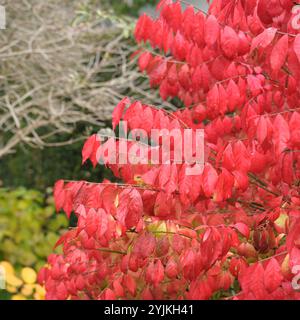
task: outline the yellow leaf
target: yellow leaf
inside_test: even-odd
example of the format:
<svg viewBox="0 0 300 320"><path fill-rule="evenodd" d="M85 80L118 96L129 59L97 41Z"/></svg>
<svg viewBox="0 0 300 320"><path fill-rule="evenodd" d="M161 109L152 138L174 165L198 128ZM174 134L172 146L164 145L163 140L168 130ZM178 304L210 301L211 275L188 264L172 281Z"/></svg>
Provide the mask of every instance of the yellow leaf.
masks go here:
<svg viewBox="0 0 300 320"><path fill-rule="evenodd" d="M42 296L45 296L45 288L38 284L35 284L34 286L37 293Z"/></svg>
<svg viewBox="0 0 300 320"><path fill-rule="evenodd" d="M35 283L37 279L37 275L35 271L35 270L31 269L33 268L26 267L21 270L21 276L25 283L30 284L31 284Z"/></svg>
<svg viewBox="0 0 300 320"><path fill-rule="evenodd" d="M21 290L22 295L27 296L31 296L33 292L34 286L30 284L25 284Z"/></svg>
<svg viewBox="0 0 300 320"><path fill-rule="evenodd" d="M19 294L15 294L17 295L13 295L11 298L11 300L25 300L27 299L23 296Z"/></svg>
<svg viewBox="0 0 300 320"><path fill-rule="evenodd" d="M141 176L142 175L134 175L134 182L138 185L143 185L141 186L146 185Z"/></svg>
<svg viewBox="0 0 300 320"><path fill-rule="evenodd" d="M289 258L289 254L287 254L284 259L281 265L281 271L284 276L288 276L290 273L291 272L289 264L290 260Z"/></svg>
<svg viewBox="0 0 300 320"><path fill-rule="evenodd" d="M6 283L11 286L18 287L20 287L23 283L23 281L14 275L12 274L7 274L6 277Z"/></svg>
<svg viewBox="0 0 300 320"><path fill-rule="evenodd" d="M286 221L288 220L288 215L285 213L281 213L279 217L278 217L276 221L275 219L275 224L276 224L280 227L284 229L286 225Z"/></svg>
<svg viewBox="0 0 300 320"><path fill-rule="evenodd" d="M119 205L119 198L118 193L114 201L115 208L116 207L117 209Z"/></svg>
<svg viewBox="0 0 300 320"><path fill-rule="evenodd" d="M1 261L3 262L0 262L0 266L3 267L7 275L8 274L14 274L14 269L10 262L5 261Z"/></svg>
<svg viewBox="0 0 300 320"><path fill-rule="evenodd" d="M45 298L45 296L40 294L36 292L36 294L35 292L33 296L35 300L44 300Z"/></svg>
<svg viewBox="0 0 300 320"><path fill-rule="evenodd" d="M8 285L6 287L6 291L8 291L10 293L16 293L17 291L16 287Z"/></svg>

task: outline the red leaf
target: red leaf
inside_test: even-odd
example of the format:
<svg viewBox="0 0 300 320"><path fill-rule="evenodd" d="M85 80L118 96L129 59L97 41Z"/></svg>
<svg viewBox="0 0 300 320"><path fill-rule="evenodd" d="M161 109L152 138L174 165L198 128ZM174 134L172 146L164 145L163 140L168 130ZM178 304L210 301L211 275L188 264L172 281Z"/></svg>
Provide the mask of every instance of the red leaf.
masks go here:
<svg viewBox="0 0 300 320"><path fill-rule="evenodd" d="M55 183L54 190L54 197L56 209L57 213L60 209L62 209L64 204L65 198L64 186L64 182L63 180L59 180Z"/></svg>
<svg viewBox="0 0 300 320"><path fill-rule="evenodd" d="M95 134L91 136L86 140L86 141L83 147L82 152L82 163L83 165L86 161L91 155L93 151L94 144L95 138Z"/></svg>
<svg viewBox="0 0 300 320"><path fill-rule="evenodd" d="M157 11L163 8L168 5L172 4L172 0L160 0L158 4L157 5L156 9Z"/></svg>
<svg viewBox="0 0 300 320"><path fill-rule="evenodd" d="M158 175L160 169L156 167L153 167L152 169L148 171L144 174L143 173L142 178L143 182L149 185L154 185Z"/></svg>
<svg viewBox="0 0 300 320"><path fill-rule="evenodd" d="M218 180L218 175L216 170L209 164L207 164L204 169L203 174L202 182L203 184L203 190L206 197L210 197L213 193Z"/></svg>
<svg viewBox="0 0 300 320"><path fill-rule="evenodd" d="M97 229L97 230L99 237L101 237L105 234L108 229L108 219L107 214L102 208L98 209L97 214L99 217L100 224Z"/></svg>
<svg viewBox="0 0 300 320"><path fill-rule="evenodd" d="M125 287L133 297L134 296L136 295L136 282L132 276L128 274L126 274L125 276L124 274L123 282Z"/></svg>
<svg viewBox="0 0 300 320"><path fill-rule="evenodd" d="M117 281L116 279L113 283L113 285L114 291L117 297L124 297L125 293L124 294L124 289L121 284L119 278Z"/></svg>
<svg viewBox="0 0 300 320"><path fill-rule="evenodd" d="M268 263L264 273L264 284L266 289L271 293L277 289L280 285L283 279L283 277L281 273L281 268L279 264L275 258L272 258Z"/></svg>
<svg viewBox="0 0 300 320"><path fill-rule="evenodd" d="M74 230L71 230L67 232L59 238L59 240L55 243L54 248L55 249L60 245L64 243L66 243L72 239L73 239L77 236L76 235L77 230L76 229L72 229Z"/></svg>
<svg viewBox="0 0 300 320"><path fill-rule="evenodd" d="M171 165L169 164L162 164L160 168L159 177L159 187L164 190L166 186L170 179L171 169Z"/></svg>
<svg viewBox="0 0 300 320"><path fill-rule="evenodd" d="M65 282L60 282L56 288L57 296L58 300L63 300L67 299L68 295L68 292L64 283Z"/></svg>
<svg viewBox="0 0 300 320"><path fill-rule="evenodd" d="M234 176L236 183L235 185L242 191L244 191L248 188L249 184L249 180L248 176L244 172L235 170L232 173Z"/></svg>
<svg viewBox="0 0 300 320"><path fill-rule="evenodd" d="M272 69L276 72L283 66L287 56L288 50L288 35L285 35L281 37L275 45L272 51L270 60Z"/></svg>
<svg viewBox="0 0 300 320"><path fill-rule="evenodd" d="M113 128L114 130L119 123L126 105L130 103L130 101L128 97L124 97L119 103L114 110L112 114L112 120Z"/></svg>
<svg viewBox="0 0 300 320"><path fill-rule="evenodd" d="M82 152L82 164L84 164L88 158L89 159L90 159L94 167L95 167L98 162L97 157L97 151L101 144L100 143L100 138L96 135L98 134L93 134L92 136L87 139L83 147Z"/></svg>
<svg viewBox="0 0 300 320"><path fill-rule="evenodd" d="M149 134L151 130L153 127L154 118L152 108L148 107L145 107L141 115L141 129L143 129Z"/></svg>
<svg viewBox="0 0 300 320"><path fill-rule="evenodd" d="M224 30L221 34L221 47L226 57L230 59L237 55L239 44L239 38L236 32L231 27L227 26L225 26Z"/></svg>
<svg viewBox="0 0 300 320"><path fill-rule="evenodd" d="M215 16L213 15L209 15L205 23L205 40L206 44L210 46L214 45L217 40L219 36L220 29L219 24Z"/></svg>
<svg viewBox="0 0 300 320"><path fill-rule="evenodd" d="M258 77L254 75L248 75L247 78L247 83L251 91L251 94L254 96L256 96L260 94L263 88L262 89L261 83Z"/></svg>
<svg viewBox="0 0 300 320"><path fill-rule="evenodd" d="M250 234L250 232L249 227L245 224L241 222L239 222L234 225L234 226L240 233L248 239Z"/></svg>
<svg viewBox="0 0 300 320"><path fill-rule="evenodd" d="M116 216L119 222L120 221L125 227L130 228L136 226L139 221L143 211L143 204L142 199L140 194L137 190L129 188L122 191L119 196L119 202L120 204L117 210Z"/></svg>
<svg viewBox="0 0 300 320"><path fill-rule="evenodd" d="M266 298L267 292L264 286L264 270L261 264L262 263L254 263L249 267L243 270L239 277L239 281L241 285L243 291L248 299L258 299L258 300Z"/></svg>
<svg viewBox="0 0 300 320"><path fill-rule="evenodd" d="M274 131L273 134L273 139L276 149L276 153L277 155L284 151L287 147L287 144L290 138L290 133L288 124L281 114L278 114L275 119L273 126Z"/></svg>
<svg viewBox="0 0 300 320"><path fill-rule="evenodd" d="M226 200L230 198L232 194L232 190L234 183L233 175L226 169L224 167L221 174L219 175L214 194L214 199L216 202L220 202Z"/></svg>
<svg viewBox="0 0 300 320"><path fill-rule="evenodd" d="M138 60L138 64L141 72L145 71L147 69L150 59L151 61L152 56L150 52L146 51L147 52L143 52L140 56Z"/></svg>
<svg viewBox="0 0 300 320"><path fill-rule="evenodd" d="M261 116L259 119L257 129L257 138L260 144L262 144L265 140L267 137L268 131L267 122L264 116Z"/></svg>
<svg viewBox="0 0 300 320"><path fill-rule="evenodd" d="M161 282L163 281L164 277L164 268L160 260L157 260L154 265L153 270L153 276L152 280L154 285L156 286Z"/></svg>
<svg viewBox="0 0 300 320"><path fill-rule="evenodd" d="M298 34L295 39L294 42L293 46L294 50L295 54L296 53L299 63L300 63L300 34Z"/></svg>
<svg viewBox="0 0 300 320"><path fill-rule="evenodd" d="M252 40L251 48L250 52L259 47L266 48L273 40L276 34L277 30L276 28L271 27L266 29Z"/></svg>
<svg viewBox="0 0 300 320"><path fill-rule="evenodd" d="M217 84L215 84L212 89L208 92L207 97L207 106L209 110L214 111L219 109L220 100L219 93L219 89Z"/></svg>
<svg viewBox="0 0 300 320"><path fill-rule="evenodd" d="M178 268L177 264L173 258L171 256L166 266L165 272L166 272L167 277L171 278L169 279L175 279L178 274Z"/></svg>
<svg viewBox="0 0 300 320"><path fill-rule="evenodd" d="M147 287L142 291L141 296L143 300L152 300L154 299L153 295L150 290L149 287Z"/></svg>
<svg viewBox="0 0 300 320"><path fill-rule="evenodd" d="M231 79L228 84L226 92L227 92L228 97L228 101L229 111L233 111L239 106L240 98L240 91L236 83Z"/></svg>
<svg viewBox="0 0 300 320"><path fill-rule="evenodd" d="M104 300L114 300L116 299L116 295L115 294L110 288L106 288L103 292L102 295Z"/></svg>
<svg viewBox="0 0 300 320"><path fill-rule="evenodd" d="M149 75L151 84L152 86L160 84L166 76L167 74L167 64L166 60L163 60L155 66L155 67Z"/></svg>

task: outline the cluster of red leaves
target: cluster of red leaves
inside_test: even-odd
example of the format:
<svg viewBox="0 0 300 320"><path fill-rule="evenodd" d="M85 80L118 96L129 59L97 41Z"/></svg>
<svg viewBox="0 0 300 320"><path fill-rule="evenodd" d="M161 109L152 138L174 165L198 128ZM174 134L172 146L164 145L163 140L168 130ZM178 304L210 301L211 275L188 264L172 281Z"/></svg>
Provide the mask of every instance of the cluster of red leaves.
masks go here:
<svg viewBox="0 0 300 320"><path fill-rule="evenodd" d="M113 112L113 129L123 120L128 122L128 129L143 129L147 134L152 129L176 130L180 133L185 129L205 129L206 161L201 175L186 175L186 169L195 165L172 161L168 164L159 164L142 161L136 165L119 161L125 155L118 152L119 148L110 153L117 165L106 159L105 165L111 169L115 176L123 180L124 184L114 184L104 180L102 184L57 181L54 192L57 210L63 209L69 217L72 211L78 216L78 226L62 236L57 245L63 245L63 254L49 256L48 265L39 274L40 282L46 283L47 299L300 299L300 293L292 287L293 267L300 264L300 116L298 104L300 96L300 36L293 28L293 0L213 0L207 15L192 7L183 10L179 2L164 0L158 4L159 17L153 19L144 14L138 21L135 33L137 41L145 44L139 53L138 62L140 69L148 74L152 86L158 87L162 98L176 97L182 100L186 107L175 112L170 112L124 98ZM101 145L95 134L87 140L82 151L83 163L89 158L96 166L98 150L112 149L114 143L136 150L135 157L149 159L149 153L162 148L163 132L156 140L156 146L147 148L144 155L141 142L111 138Z"/></svg>

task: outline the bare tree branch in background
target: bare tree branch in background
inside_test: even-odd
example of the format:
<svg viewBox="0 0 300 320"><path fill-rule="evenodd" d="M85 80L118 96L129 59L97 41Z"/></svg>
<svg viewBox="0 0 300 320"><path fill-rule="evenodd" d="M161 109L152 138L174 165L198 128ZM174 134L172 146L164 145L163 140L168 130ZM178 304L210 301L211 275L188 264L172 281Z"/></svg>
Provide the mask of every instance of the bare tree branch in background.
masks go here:
<svg viewBox="0 0 300 320"><path fill-rule="evenodd" d="M76 11L89 3L87 1L57 0L46 1L34 0L13 0L6 5L7 17L7 29L0 32L0 158L7 154L12 153L17 145L22 142L32 147L59 146L72 143L85 138L84 134L79 137L72 134L77 123L83 123L88 125L105 126L106 121L110 120L112 110L122 97L129 94L148 103L162 104L158 94L149 91L148 81L142 78L136 67L136 61L128 59L137 49L128 36L129 29L135 24L133 20L109 19L103 17L99 8L93 7L90 11ZM65 142L60 140L62 134L67 134L68 138ZM80 16L74 20L76 13ZM82 6L78 7L80 1Z"/></svg>

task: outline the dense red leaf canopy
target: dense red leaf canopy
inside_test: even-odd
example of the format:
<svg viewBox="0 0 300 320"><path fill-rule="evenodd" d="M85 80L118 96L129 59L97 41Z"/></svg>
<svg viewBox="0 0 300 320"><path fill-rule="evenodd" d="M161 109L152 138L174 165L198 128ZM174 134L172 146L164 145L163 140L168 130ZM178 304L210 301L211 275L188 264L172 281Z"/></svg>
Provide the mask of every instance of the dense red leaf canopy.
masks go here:
<svg viewBox="0 0 300 320"><path fill-rule="evenodd" d="M186 168L194 164L179 164L174 161L169 164L106 164L123 184L106 182L98 183L57 181L54 192L57 210L63 209L68 216L74 211L78 218L78 226L62 236L57 245L62 245L64 253L49 255L48 264L39 274L40 282L45 283L48 299L276 299L300 299L300 293L292 287L293 267L300 265L300 88L300 36L293 27L293 0L212 0L207 14L192 7L183 10L179 1L163 0L158 5L158 17L154 19L146 15L141 16L136 25L135 38L141 46L138 58L139 69L148 75L152 86L159 89L162 99L179 98L185 107L175 112L164 111L160 106L154 107L124 98L113 112L113 129L117 127L121 120L127 120L129 129L143 129L148 133L153 129L205 129L206 161L202 175L186 175ZM85 143L82 153L84 162L88 159L97 164L97 150L111 143L111 139L100 145L95 134ZM117 140L117 144L124 143L131 147L137 142ZM115 158L122 156L116 151Z"/></svg>

